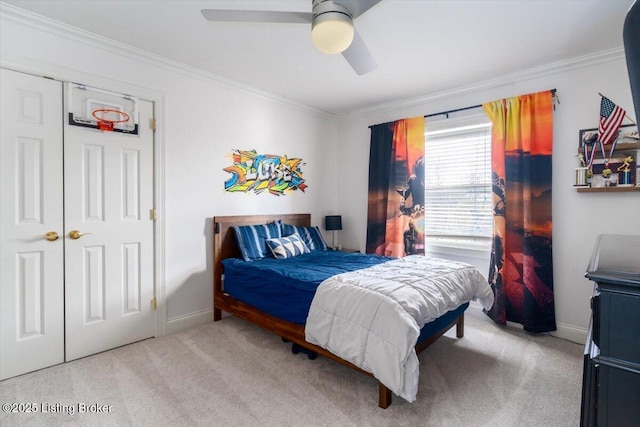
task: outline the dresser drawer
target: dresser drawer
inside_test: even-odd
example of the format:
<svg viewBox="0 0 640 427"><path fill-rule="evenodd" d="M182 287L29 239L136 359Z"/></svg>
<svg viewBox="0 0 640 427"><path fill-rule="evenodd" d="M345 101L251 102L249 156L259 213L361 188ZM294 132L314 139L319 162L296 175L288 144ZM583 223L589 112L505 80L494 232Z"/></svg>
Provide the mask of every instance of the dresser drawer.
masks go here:
<svg viewBox="0 0 640 427"><path fill-rule="evenodd" d="M598 386L596 408L597 426L622 427L637 427L640 419L640 373L600 364L597 368L597 376Z"/></svg>
<svg viewBox="0 0 640 427"><path fill-rule="evenodd" d="M599 296L599 313L594 312L594 322L599 323L593 327L598 333L598 342L601 356L627 361L640 365L640 296L613 292L602 292Z"/></svg>

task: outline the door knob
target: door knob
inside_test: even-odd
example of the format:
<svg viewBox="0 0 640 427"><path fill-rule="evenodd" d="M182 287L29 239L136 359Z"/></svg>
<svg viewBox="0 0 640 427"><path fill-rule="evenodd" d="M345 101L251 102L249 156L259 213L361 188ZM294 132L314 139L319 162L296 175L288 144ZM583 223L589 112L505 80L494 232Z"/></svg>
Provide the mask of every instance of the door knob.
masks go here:
<svg viewBox="0 0 640 427"><path fill-rule="evenodd" d="M76 240L83 236L89 234L93 234L91 233L82 233L78 230L71 230L69 233L69 237L74 240Z"/></svg>
<svg viewBox="0 0 640 427"><path fill-rule="evenodd" d="M44 237L46 240L51 241L56 241L59 237L58 233L54 231L51 231L41 236Z"/></svg>

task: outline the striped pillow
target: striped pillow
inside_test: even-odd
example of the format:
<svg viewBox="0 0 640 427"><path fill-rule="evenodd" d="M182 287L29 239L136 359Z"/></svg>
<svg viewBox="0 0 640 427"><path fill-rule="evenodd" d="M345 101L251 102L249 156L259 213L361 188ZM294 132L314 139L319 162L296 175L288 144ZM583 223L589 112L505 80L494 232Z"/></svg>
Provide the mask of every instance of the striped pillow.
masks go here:
<svg viewBox="0 0 640 427"><path fill-rule="evenodd" d="M310 252L328 250L328 245L326 244L318 227L305 227L290 225L285 223L281 223L282 231L282 235L287 236L295 233L299 235L308 248Z"/></svg>
<svg viewBox="0 0 640 427"><path fill-rule="evenodd" d="M272 257L271 251L267 247L266 240L272 238L278 238L282 236L281 229L277 223L245 226L233 226L233 228L239 248L241 252L242 256L245 261L250 261L267 257Z"/></svg>
<svg viewBox="0 0 640 427"><path fill-rule="evenodd" d="M298 234L293 234L287 237L268 239L266 241L267 245L276 259L284 259L311 252Z"/></svg>

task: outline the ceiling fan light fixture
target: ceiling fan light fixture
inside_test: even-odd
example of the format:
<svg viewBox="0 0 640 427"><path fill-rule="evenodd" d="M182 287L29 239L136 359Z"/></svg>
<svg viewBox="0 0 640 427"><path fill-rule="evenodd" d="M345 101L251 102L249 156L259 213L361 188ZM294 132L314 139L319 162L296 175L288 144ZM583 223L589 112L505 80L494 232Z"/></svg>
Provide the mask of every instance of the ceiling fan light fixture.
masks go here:
<svg viewBox="0 0 640 427"><path fill-rule="evenodd" d="M339 11L330 11L314 16L312 27L312 39L314 44L321 52L329 54L336 54L345 51L351 44L353 40L355 32L351 16L347 13Z"/></svg>

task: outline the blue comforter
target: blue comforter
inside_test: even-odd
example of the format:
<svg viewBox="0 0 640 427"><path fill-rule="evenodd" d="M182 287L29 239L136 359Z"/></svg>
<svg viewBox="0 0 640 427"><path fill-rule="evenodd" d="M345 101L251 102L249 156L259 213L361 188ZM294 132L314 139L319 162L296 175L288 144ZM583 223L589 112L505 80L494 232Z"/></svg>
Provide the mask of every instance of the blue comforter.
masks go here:
<svg viewBox="0 0 640 427"><path fill-rule="evenodd" d="M273 316L299 324L304 324L317 287L326 279L334 275L370 267L394 259L389 257L337 251L317 251L285 259L268 258L249 262L234 258L224 259L224 290L235 298Z"/></svg>

